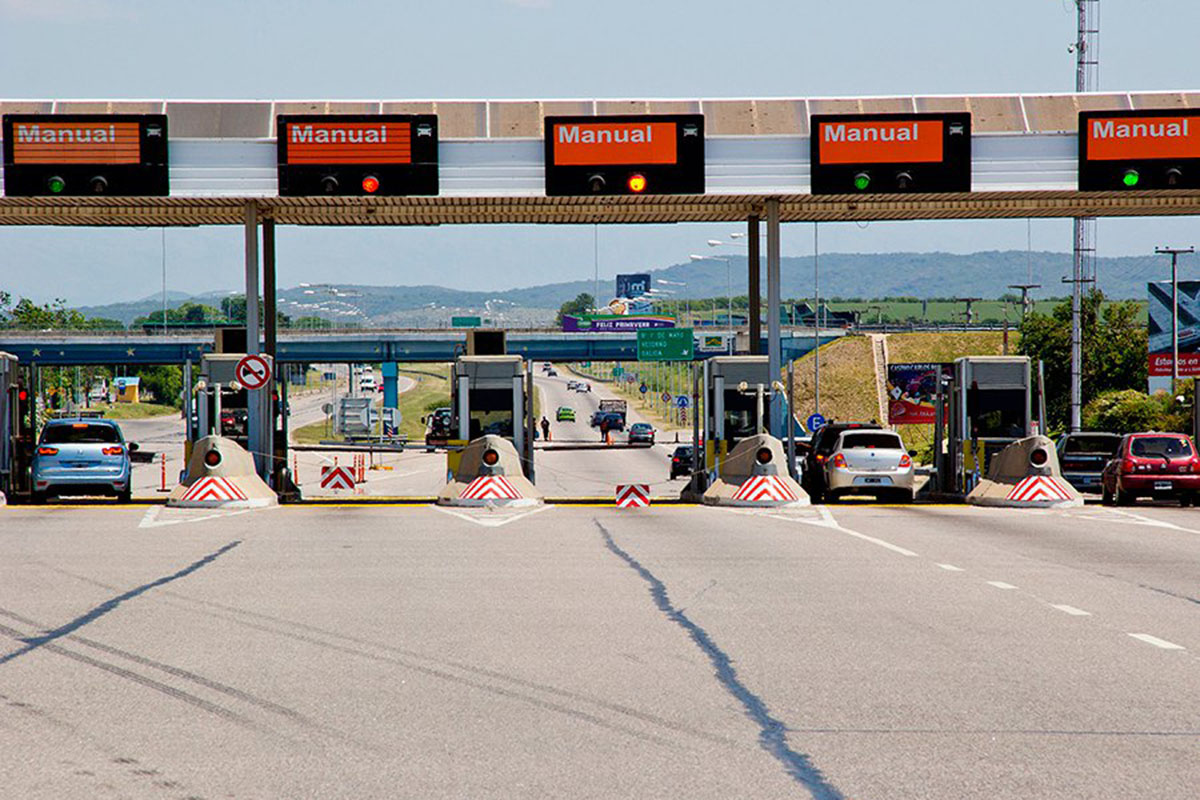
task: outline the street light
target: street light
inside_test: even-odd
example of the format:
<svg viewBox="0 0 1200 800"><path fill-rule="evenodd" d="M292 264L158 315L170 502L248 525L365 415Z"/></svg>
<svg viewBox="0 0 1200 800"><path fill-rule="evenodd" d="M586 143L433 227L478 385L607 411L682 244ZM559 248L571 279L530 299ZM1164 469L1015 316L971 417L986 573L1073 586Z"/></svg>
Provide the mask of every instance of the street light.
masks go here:
<svg viewBox="0 0 1200 800"><path fill-rule="evenodd" d="M685 317L689 326L691 322L690 313L690 298L686 296L687 294L687 281L674 281L663 279L656 279L656 283L664 285L683 287L683 293L685 296Z"/></svg>
<svg viewBox="0 0 1200 800"><path fill-rule="evenodd" d="M717 256L706 256L695 254L690 254L689 258L693 261L718 260L725 262L727 269L727 308L729 331L731 335L733 333L732 302L731 265L731 259L727 257ZM714 243L721 244L716 240L709 240L710 245L715 246Z"/></svg>

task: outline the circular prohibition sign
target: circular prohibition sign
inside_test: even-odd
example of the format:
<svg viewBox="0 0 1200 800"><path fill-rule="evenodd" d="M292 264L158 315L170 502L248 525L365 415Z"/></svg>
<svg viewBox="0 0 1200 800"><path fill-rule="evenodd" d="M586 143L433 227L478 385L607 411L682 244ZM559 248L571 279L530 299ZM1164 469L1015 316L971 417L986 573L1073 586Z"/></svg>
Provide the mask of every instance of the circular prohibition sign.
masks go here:
<svg viewBox="0 0 1200 800"><path fill-rule="evenodd" d="M269 362L259 355L251 354L242 358L235 367L235 375L238 381L248 390L254 390L259 389L266 385L271 376L271 368Z"/></svg>

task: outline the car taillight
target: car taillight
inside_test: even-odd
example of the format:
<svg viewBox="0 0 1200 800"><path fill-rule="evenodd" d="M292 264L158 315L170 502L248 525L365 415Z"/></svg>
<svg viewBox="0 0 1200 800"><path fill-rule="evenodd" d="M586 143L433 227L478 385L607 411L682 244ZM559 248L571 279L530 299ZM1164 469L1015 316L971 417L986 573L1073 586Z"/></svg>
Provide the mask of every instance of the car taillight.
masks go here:
<svg viewBox="0 0 1200 800"><path fill-rule="evenodd" d="M38 455L47 456L57 455L59 451L57 448L51 447L39 447L37 451Z"/></svg>
<svg viewBox="0 0 1200 800"><path fill-rule="evenodd" d="M1135 469L1135 462L1130 458L1124 458L1121 463L1121 473L1132 473Z"/></svg>
<svg viewBox="0 0 1200 800"><path fill-rule="evenodd" d="M911 457L907 454L902 454L899 464L899 467L903 469L912 467L912 462Z"/></svg>
<svg viewBox="0 0 1200 800"><path fill-rule="evenodd" d="M102 453L107 456L119 456L124 454L124 447L116 446L114 447L106 447L102 449Z"/></svg>
<svg viewBox="0 0 1200 800"><path fill-rule="evenodd" d="M1196 473L1200 472L1200 458L1194 457L1189 461L1189 472Z"/></svg>
<svg viewBox="0 0 1200 800"><path fill-rule="evenodd" d="M845 468L847 464L843 454L839 453L834 456L832 461L832 465L836 468Z"/></svg>

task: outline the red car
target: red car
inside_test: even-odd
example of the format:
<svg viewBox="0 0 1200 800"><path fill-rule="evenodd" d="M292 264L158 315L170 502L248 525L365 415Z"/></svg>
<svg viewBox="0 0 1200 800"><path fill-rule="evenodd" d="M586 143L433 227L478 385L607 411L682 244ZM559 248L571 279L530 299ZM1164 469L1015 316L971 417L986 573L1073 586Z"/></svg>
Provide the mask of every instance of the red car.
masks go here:
<svg viewBox="0 0 1200 800"><path fill-rule="evenodd" d="M1200 490L1200 460L1188 435L1173 433L1137 433L1124 436L1112 460L1105 466L1101 478L1103 503L1122 505L1133 502L1139 497L1169 498L1177 499L1181 506L1190 506Z"/></svg>

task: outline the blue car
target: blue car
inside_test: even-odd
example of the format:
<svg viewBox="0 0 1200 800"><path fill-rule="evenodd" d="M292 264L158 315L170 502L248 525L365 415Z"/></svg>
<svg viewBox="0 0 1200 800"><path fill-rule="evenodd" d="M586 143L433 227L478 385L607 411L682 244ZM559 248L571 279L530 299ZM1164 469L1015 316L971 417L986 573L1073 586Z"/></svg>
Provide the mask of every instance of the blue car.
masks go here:
<svg viewBox="0 0 1200 800"><path fill-rule="evenodd" d="M138 449L136 444L126 444L120 427L114 421L101 419L59 419L48 422L42 430L32 467L33 503L42 503L49 497L63 495L114 495L121 503L131 500L131 474L130 451Z"/></svg>

